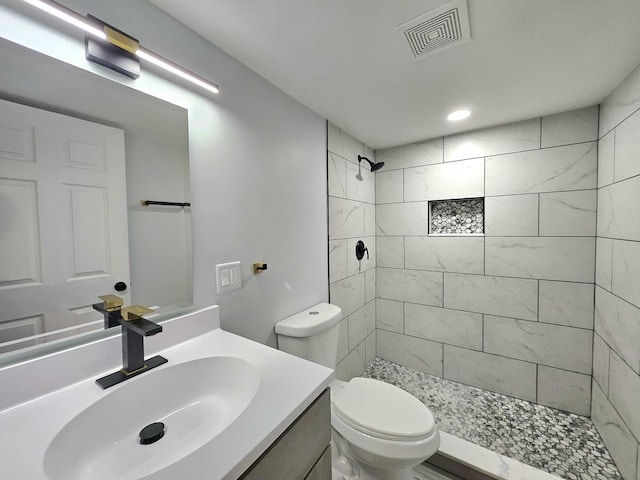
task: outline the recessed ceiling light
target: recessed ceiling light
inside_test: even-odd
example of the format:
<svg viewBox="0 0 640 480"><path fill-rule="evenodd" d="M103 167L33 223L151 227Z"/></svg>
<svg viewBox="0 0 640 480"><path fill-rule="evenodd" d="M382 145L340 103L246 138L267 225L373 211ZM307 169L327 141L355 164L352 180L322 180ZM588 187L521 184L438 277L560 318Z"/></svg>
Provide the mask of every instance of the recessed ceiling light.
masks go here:
<svg viewBox="0 0 640 480"><path fill-rule="evenodd" d="M470 116L471 112L470 110L457 110L459 111L455 111L448 115L447 119L450 121L458 121L466 118Z"/></svg>

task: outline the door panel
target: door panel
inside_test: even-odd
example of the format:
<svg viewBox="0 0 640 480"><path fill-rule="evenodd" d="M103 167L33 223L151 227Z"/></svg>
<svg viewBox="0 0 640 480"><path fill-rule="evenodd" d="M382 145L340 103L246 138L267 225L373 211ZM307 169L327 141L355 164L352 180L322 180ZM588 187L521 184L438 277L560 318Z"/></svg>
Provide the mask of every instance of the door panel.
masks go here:
<svg viewBox="0 0 640 480"><path fill-rule="evenodd" d="M125 169L124 132L118 129L38 109L0 100L0 251L2 255L0 268L0 323L32 318L43 318L44 332L76 325L80 319L97 318L90 314L77 315L102 294L116 293L130 303L130 291L115 292L113 286L118 280L130 284Z"/></svg>
<svg viewBox="0 0 640 480"><path fill-rule="evenodd" d="M28 283L40 282L42 277L41 272L39 227L38 222L38 211L36 191L36 181L30 180L0 179L0 199L3 199L1 204L4 208L0 209L0 247L2 254L0 258L0 287Z"/></svg>

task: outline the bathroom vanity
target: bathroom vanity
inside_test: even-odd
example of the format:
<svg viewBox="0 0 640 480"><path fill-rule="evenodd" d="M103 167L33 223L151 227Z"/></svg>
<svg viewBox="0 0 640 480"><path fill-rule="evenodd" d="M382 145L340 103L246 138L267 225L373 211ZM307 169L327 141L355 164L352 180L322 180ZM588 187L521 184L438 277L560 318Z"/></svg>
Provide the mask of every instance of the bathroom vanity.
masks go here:
<svg viewBox="0 0 640 480"><path fill-rule="evenodd" d="M219 327L219 309L214 305L165 322L162 333L146 340L147 357L161 353L169 362L105 390L96 385L95 380L121 366L120 336L116 335L25 362L1 368L2 395L0 399L0 478L27 478L35 480L134 480L269 478L327 480L331 479L329 384L333 377L332 370L223 331ZM161 421L167 426L164 436L150 445L140 445L138 434L149 423Z"/></svg>

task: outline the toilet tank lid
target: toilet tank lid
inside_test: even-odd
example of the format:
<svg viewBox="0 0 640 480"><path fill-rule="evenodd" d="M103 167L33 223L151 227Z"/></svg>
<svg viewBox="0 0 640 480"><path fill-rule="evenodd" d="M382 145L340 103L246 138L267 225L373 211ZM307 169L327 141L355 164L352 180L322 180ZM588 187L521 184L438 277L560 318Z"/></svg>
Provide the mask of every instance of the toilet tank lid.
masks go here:
<svg viewBox="0 0 640 480"><path fill-rule="evenodd" d="M277 323L275 329L277 334L295 337L308 337L329 329L338 323L342 318L342 311L338 306L327 303L322 303L287 318Z"/></svg>

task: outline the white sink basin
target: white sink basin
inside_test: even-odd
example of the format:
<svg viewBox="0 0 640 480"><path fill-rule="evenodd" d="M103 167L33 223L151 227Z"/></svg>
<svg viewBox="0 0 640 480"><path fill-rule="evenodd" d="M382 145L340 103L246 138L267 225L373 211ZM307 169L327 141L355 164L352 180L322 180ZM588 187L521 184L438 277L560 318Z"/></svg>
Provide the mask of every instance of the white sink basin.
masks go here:
<svg viewBox="0 0 640 480"><path fill-rule="evenodd" d="M78 414L57 433L46 450L44 458L44 469L50 480L89 480L137 479L163 469L200 448L234 422L247 407L255 396L260 382L258 371L248 362L240 358L221 356L203 358L158 368L114 387L112 391ZM164 422L165 436L151 445L140 445L139 433L142 428L153 422Z"/></svg>

